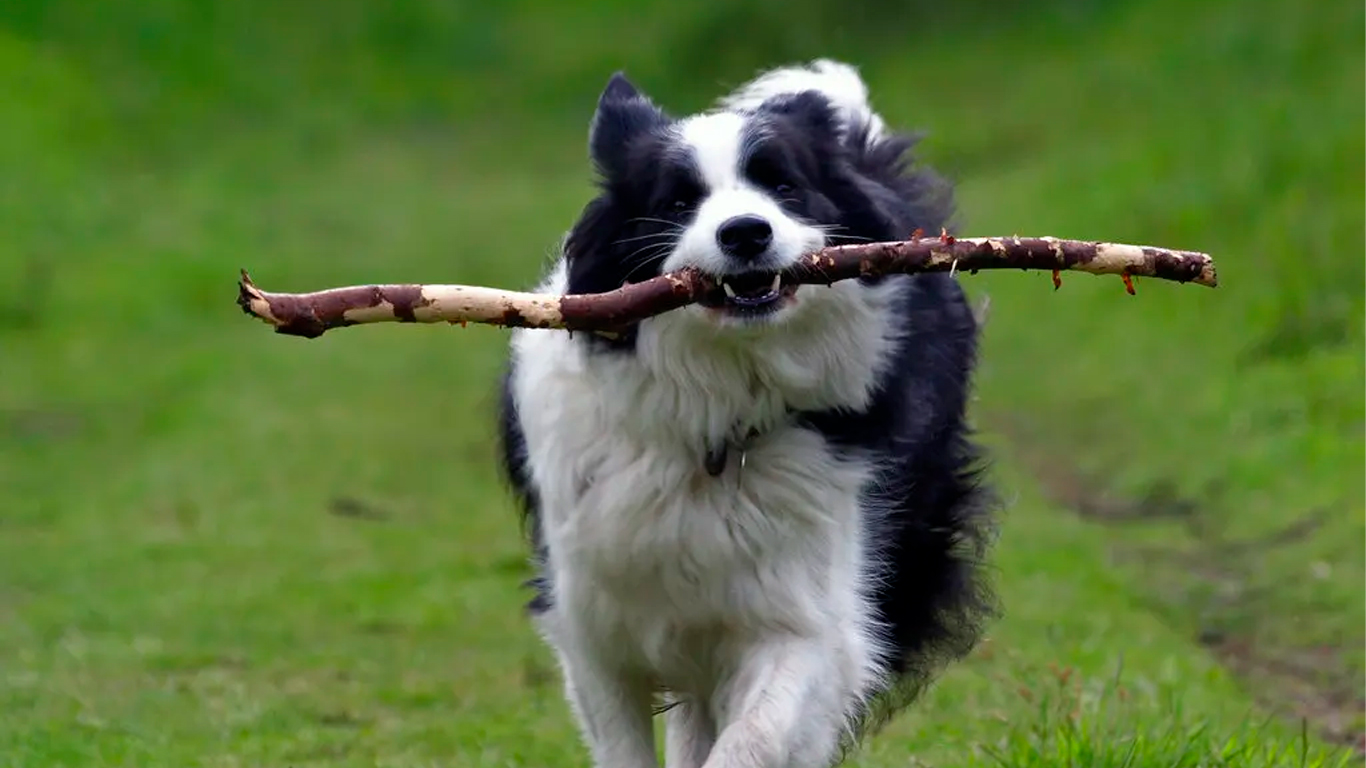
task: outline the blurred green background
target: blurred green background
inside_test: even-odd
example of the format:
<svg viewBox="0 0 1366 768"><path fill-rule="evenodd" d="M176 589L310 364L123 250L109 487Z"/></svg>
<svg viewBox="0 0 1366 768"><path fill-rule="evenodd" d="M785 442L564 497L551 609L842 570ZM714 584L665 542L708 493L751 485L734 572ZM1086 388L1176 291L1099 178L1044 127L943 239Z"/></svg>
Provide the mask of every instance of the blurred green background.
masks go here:
<svg viewBox="0 0 1366 768"><path fill-rule="evenodd" d="M974 415L992 446L995 476L1011 504L995 555L1006 611L988 642L859 755L857 765L1054 765L1043 754L1083 754L1081 765L1122 764L1107 748L1143 744L1152 764L1184 765L1177 752L1296 745L1303 725L1314 750L1361 746L1366 608L1363 481L1363 160L1363 4L1346 0L989 1L765 0L743 3L360 0L7 0L0 4L0 765L586 766L549 657L521 613L524 546L493 464L492 403L507 334L492 328L369 326L310 341L273 335L232 303L240 266L268 290L300 290L362 282L461 282L528 287L591 192L585 131L599 89L618 68L675 114L697 110L764 67L829 55L860 66L880 112L897 127L926 130L921 156L959 183L960 233L1049 235L1202 249L1218 259L1218 290L1139 280L1134 298L1117 281L1075 274L1055 293L1047 274L981 274L962 281L989 312ZM1266 755L1200 764L1277 765Z"/></svg>

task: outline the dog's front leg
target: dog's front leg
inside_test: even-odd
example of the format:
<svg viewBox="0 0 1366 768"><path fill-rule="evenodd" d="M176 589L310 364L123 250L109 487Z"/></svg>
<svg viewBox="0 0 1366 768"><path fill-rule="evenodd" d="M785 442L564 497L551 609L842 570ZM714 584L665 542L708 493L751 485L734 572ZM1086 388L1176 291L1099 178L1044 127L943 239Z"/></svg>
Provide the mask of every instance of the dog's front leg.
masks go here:
<svg viewBox="0 0 1366 768"><path fill-rule="evenodd" d="M588 653L561 652L561 662L564 670L566 691L592 756L595 768L658 768L652 721L652 695L648 682Z"/></svg>
<svg viewBox="0 0 1366 768"><path fill-rule="evenodd" d="M715 727L705 705L690 698L677 701L665 714L665 768L702 768L715 740Z"/></svg>
<svg viewBox="0 0 1366 768"><path fill-rule="evenodd" d="M720 733L704 768L825 768L835 756L845 720L842 706L849 694L828 649L813 641L795 639L763 645L749 654L724 695Z"/></svg>

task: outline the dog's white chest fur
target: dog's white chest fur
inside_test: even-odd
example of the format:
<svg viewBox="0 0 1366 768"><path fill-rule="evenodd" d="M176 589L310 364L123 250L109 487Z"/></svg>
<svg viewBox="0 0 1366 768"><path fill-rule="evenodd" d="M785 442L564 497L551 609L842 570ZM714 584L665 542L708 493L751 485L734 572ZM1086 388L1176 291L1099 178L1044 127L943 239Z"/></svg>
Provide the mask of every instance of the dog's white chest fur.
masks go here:
<svg viewBox="0 0 1366 768"><path fill-rule="evenodd" d="M696 317L659 318L642 331L637 354L588 360L588 352L564 333L525 331L516 338L517 373L514 382L534 480L540 493L555 607L543 622L560 644L588 638L610 650L613 663L632 667L669 690L710 689L739 663L727 656L766 636L824 637L847 651L849 681L856 688L870 650L860 575L864 542L859 500L873 468L866 462L833 452L818 433L792 423L788 409L860 405L890 336L877 311L882 295L866 290L866 301L840 300L857 309L810 330L838 343L815 343L790 329L758 358L750 348L729 350L706 335ZM726 469L715 477L704 468L707 447L731 438ZM850 364L864 356L868 365Z"/></svg>
<svg viewBox="0 0 1366 768"><path fill-rule="evenodd" d="M567 473L563 479L578 495L551 519L558 597L574 607L581 621L597 625L594 634L620 637L619 657L649 673L662 686L681 690L728 673L726 659L714 657L716 645L769 633L819 634L857 619L851 599L859 544L857 496L865 474L858 465L838 465L815 433L784 426L754 439L746 448L732 451L726 472L715 478L704 470L699 452L616 437L583 448L581 475Z"/></svg>

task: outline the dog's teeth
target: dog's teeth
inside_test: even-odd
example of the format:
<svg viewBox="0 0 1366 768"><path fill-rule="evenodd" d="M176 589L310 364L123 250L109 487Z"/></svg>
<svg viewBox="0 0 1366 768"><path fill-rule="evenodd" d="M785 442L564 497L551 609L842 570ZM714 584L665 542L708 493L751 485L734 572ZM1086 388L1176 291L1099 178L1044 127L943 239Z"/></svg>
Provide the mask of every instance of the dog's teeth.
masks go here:
<svg viewBox="0 0 1366 768"><path fill-rule="evenodd" d="M728 282L722 282L722 287L727 297L732 298L736 298L736 294L734 290Z"/></svg>
<svg viewBox="0 0 1366 768"><path fill-rule="evenodd" d="M781 274L775 274L772 284L771 289L774 292L779 292L781 285Z"/></svg>

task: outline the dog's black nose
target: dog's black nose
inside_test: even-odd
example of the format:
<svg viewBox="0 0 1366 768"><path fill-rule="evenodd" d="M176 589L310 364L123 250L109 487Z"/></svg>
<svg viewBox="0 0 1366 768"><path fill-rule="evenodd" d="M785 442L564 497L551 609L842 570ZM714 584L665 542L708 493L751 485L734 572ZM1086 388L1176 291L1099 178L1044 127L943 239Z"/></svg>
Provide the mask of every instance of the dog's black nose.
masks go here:
<svg viewBox="0 0 1366 768"><path fill-rule="evenodd" d="M740 259L751 260L765 252L772 241L772 228L766 220L754 215L743 215L733 217L723 222L717 229L717 239L723 252Z"/></svg>

